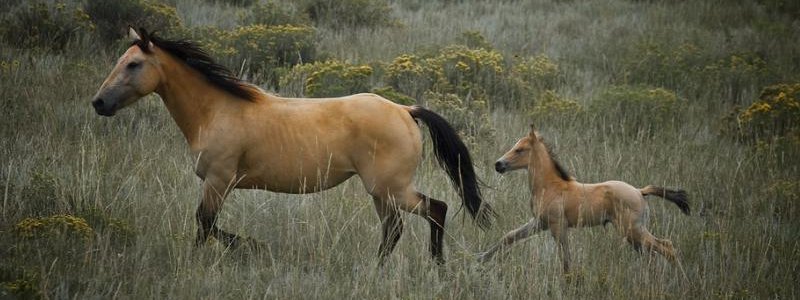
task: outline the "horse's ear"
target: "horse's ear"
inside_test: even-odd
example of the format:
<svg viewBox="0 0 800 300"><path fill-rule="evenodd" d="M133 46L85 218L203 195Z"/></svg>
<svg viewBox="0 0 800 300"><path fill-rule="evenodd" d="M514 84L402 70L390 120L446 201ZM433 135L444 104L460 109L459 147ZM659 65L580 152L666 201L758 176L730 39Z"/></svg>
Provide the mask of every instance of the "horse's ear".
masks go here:
<svg viewBox="0 0 800 300"><path fill-rule="evenodd" d="M534 137L536 136L536 129L534 124L532 123L528 126L530 126L529 136Z"/></svg>
<svg viewBox="0 0 800 300"><path fill-rule="evenodd" d="M136 42L142 39L138 32L131 26L129 26L128 29L128 35L129 39L133 42Z"/></svg>
<svg viewBox="0 0 800 300"><path fill-rule="evenodd" d="M154 46L151 40L150 35L145 29L140 27L138 30L135 29L131 26L129 26L128 34L133 44L137 45L146 53L150 53Z"/></svg>

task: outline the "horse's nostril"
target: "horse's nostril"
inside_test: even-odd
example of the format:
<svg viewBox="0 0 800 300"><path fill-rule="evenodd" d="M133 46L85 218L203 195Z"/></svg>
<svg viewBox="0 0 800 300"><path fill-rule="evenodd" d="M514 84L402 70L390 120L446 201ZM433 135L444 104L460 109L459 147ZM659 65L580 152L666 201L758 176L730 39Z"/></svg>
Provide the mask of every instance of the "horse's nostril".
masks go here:
<svg viewBox="0 0 800 300"><path fill-rule="evenodd" d="M495 163L495 170L498 172L502 172L504 168L504 164L501 162L499 161Z"/></svg>
<svg viewBox="0 0 800 300"><path fill-rule="evenodd" d="M93 107L96 109L102 108L104 105L104 103L103 99L99 98L92 102Z"/></svg>

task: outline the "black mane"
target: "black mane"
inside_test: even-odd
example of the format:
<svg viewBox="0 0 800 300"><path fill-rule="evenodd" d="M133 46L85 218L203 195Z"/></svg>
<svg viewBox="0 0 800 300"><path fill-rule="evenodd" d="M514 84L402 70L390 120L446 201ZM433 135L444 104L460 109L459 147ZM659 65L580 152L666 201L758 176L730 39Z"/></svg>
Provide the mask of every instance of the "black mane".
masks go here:
<svg viewBox="0 0 800 300"><path fill-rule="evenodd" d="M546 144L545 143L545 147L547 150L548 155L549 155L557 174L561 179L565 181L570 181L575 179L568 173L568 172L558 161L556 155L552 151L550 145Z"/></svg>
<svg viewBox="0 0 800 300"><path fill-rule="evenodd" d="M253 86L236 77L229 69L217 63L208 54L195 43L187 40L168 40L160 38L153 33L148 34L145 30L140 28L138 32L141 38L132 43L137 46L146 53L151 53L149 42L184 62L189 66L204 75L207 80L213 85L229 93L245 100L251 101L255 100L258 94L258 90Z"/></svg>

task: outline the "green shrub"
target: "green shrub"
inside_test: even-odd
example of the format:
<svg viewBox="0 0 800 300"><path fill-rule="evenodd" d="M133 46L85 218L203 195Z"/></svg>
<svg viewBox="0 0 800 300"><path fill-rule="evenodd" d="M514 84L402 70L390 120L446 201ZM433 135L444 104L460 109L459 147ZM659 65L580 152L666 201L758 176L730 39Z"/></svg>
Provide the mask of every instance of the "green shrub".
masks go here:
<svg viewBox="0 0 800 300"><path fill-rule="evenodd" d="M404 54L395 58L386 68L385 81L392 87L400 92L411 96L415 98L421 98L424 93L432 88L439 78L443 77L441 74L441 69L437 68L431 64L425 59L411 54Z"/></svg>
<svg viewBox="0 0 800 300"><path fill-rule="evenodd" d="M307 14L298 11L296 6L286 3L278 3L273 0L262 3L259 3L247 10L249 12L241 17L241 24L259 24L271 26L278 25L306 25L310 24L310 20Z"/></svg>
<svg viewBox="0 0 800 300"><path fill-rule="evenodd" d="M401 93L397 91L391 87L383 87L381 88L375 88L370 91L373 93L379 95L387 99L399 104L406 105L412 105L416 104L416 100L409 96Z"/></svg>
<svg viewBox="0 0 800 300"><path fill-rule="evenodd" d="M655 88L643 86L613 86L606 90L590 104L590 111L600 119L608 120L607 124L612 124L629 130L633 129L632 133L638 133L642 132L649 136L657 130L672 128L676 117L681 115L681 101L674 92L663 88Z"/></svg>
<svg viewBox="0 0 800 300"><path fill-rule="evenodd" d="M438 83L445 83L438 88L446 92L455 92L462 96L474 91L474 89L494 95L498 87L504 76L504 64L503 57L498 51L483 49L472 49L459 45L455 45L443 48L437 57L434 58L429 62L437 68L442 69L441 73L444 77Z"/></svg>
<svg viewBox="0 0 800 300"><path fill-rule="evenodd" d="M569 118L574 118L584 111L583 107L576 101L559 95L554 90L547 90L542 92L535 102L536 103L529 112L529 115L537 122L540 120L549 120Z"/></svg>
<svg viewBox="0 0 800 300"><path fill-rule="evenodd" d="M722 98L732 102L738 99L741 91L757 86L768 75L766 62L758 56L753 54L746 53L742 54L736 54L717 60L716 62L705 65L698 74L704 83L702 88L723 93Z"/></svg>
<svg viewBox="0 0 800 300"><path fill-rule="evenodd" d="M315 32L313 27L302 25L284 25L270 26L258 24L241 27L228 31L211 28L204 28L195 30L194 35L198 37L212 56L218 59L233 69L240 69L241 64L246 63L251 73L259 75L265 80L273 85L278 83L279 76L284 68L288 69L297 64L313 62L315 54L314 42Z"/></svg>
<svg viewBox="0 0 800 300"><path fill-rule="evenodd" d="M310 18L313 22L319 26L328 26L334 28L341 29L347 27L368 27L395 26L398 22L391 15L391 8L387 1L381 0L304 0L302 3L303 10Z"/></svg>
<svg viewBox="0 0 800 300"><path fill-rule="evenodd" d="M372 68L367 65L355 65L335 60L307 64L297 65L285 76L281 79L281 86L297 95L302 95L310 97L336 97L365 92L369 91L369 79L372 73Z"/></svg>
<svg viewBox="0 0 800 300"><path fill-rule="evenodd" d="M97 26L99 35L101 40L109 44L126 36L128 26L142 27L151 32L157 31L164 35L169 35L177 32L182 29L182 21L178 15L175 7L158 1L138 0L92 0L87 2L86 7L86 11L93 21Z"/></svg>
<svg viewBox="0 0 800 300"><path fill-rule="evenodd" d="M634 53L628 57L625 63L624 83L631 84L662 86L670 88L677 88L686 87L688 83L692 83L695 76L709 59L703 56L703 50L694 44L688 43L676 45L671 45L661 42L647 40L637 45Z"/></svg>
<svg viewBox="0 0 800 300"><path fill-rule="evenodd" d="M541 54L536 56L523 58L512 67L509 76L509 78L517 91L521 94L523 98L534 97L547 90L552 90L556 88L560 75L559 67L546 55Z"/></svg>
<svg viewBox="0 0 800 300"><path fill-rule="evenodd" d="M62 214L44 217L30 218L26 218L17 223L14 228L15 231L19 237L27 239L34 239L58 237L77 238L82 240L89 241L93 239L95 235L93 228L89 226L85 219L71 215Z"/></svg>
<svg viewBox="0 0 800 300"><path fill-rule="evenodd" d="M416 98L428 91L432 91L444 94L456 94L460 97L465 97L470 94L484 94L499 95L504 87L503 83L505 76L503 56L495 50L479 49L471 49L462 45L452 45L442 49L432 56L422 57L406 54L397 57L386 69L386 82L395 89Z"/></svg>
<svg viewBox="0 0 800 300"><path fill-rule="evenodd" d="M800 145L800 83L793 84L781 84L769 86L763 89L758 99L744 110L735 110L735 123L728 125L736 130L728 130L737 134L739 139L745 141L763 141L767 142L779 139L786 139Z"/></svg>
<svg viewBox="0 0 800 300"><path fill-rule="evenodd" d="M0 26L0 37L10 45L22 48L36 48L59 51L64 49L69 41L83 34L92 32L95 27L84 10L61 1L53 2L35 2L15 7L12 12L4 15L2 28Z"/></svg>
<svg viewBox="0 0 800 300"><path fill-rule="evenodd" d="M675 46L659 42L648 41L638 45L636 50L624 64L625 73L623 82L627 84L660 86L679 91L683 94L704 97L711 95L716 98L721 98L733 103L740 98L741 92L750 89L754 89L766 81L768 74L767 64L760 56L750 53L736 53L719 56L712 56L696 45L690 43L686 43Z"/></svg>
<svg viewBox="0 0 800 300"><path fill-rule="evenodd" d="M40 276L32 271L20 272L14 272L6 270L0 270L1 272L16 273L21 273L18 277L6 281L5 278L0 284L0 298L7 299L40 299L44 296L39 287L40 283ZM7 277L11 274L0 274L0 276ZM13 298L9 297L12 295L17 296Z"/></svg>
<svg viewBox="0 0 800 300"><path fill-rule="evenodd" d="M464 45L469 48L476 49L490 49L488 50L494 49L493 47L481 33L477 31L465 31L460 34L456 39L456 44Z"/></svg>

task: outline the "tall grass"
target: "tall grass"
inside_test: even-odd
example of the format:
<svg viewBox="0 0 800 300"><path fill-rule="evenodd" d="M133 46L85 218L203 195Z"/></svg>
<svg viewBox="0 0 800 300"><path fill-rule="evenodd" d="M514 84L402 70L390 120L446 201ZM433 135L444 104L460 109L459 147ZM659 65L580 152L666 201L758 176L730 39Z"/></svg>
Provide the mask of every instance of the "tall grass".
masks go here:
<svg viewBox="0 0 800 300"><path fill-rule="evenodd" d="M590 110L567 118L532 119L529 110L492 106L485 121L494 133L469 139L486 198L501 215L493 229L482 233L459 207L456 194L435 162L428 142L415 181L420 190L451 205L445 237L447 263L438 269L428 257L428 222L408 214L405 233L384 269L376 268L380 226L370 199L356 179L319 194L289 195L255 191L235 191L227 200L219 221L222 228L265 242L265 249L226 249L213 242L194 249L195 219L200 191L186 143L157 96L146 97L113 118L97 117L88 102L121 52L117 49L93 49L91 39L71 41L63 53L28 51L0 42L0 185L0 298L21 295L55 298L490 298L797 298L800 261L800 225L795 214L800 187L800 156L795 148L742 144L718 134L718 122L735 106L755 101L762 86L780 82L798 82L798 21L756 2L550 1L391 1L392 17L403 26L346 29L320 26L316 42L317 52L354 64L389 63L400 54L438 51L466 31L479 31L504 57L544 55L553 59L563 74L552 88ZM525 173L495 174L491 164L524 134L532 121L538 126L562 162L582 183L620 179L637 186L655 184L688 190L694 215L683 216L674 205L656 198L650 199L650 231L674 242L688 279L661 257L638 254L610 226L571 230L570 239L577 274L562 276L552 238L545 232L515 246L504 260L480 265L474 255L532 217ZM598 115L589 108L611 86L663 87L675 93L685 107L654 119L671 124L643 132L620 121L629 111L611 108ZM660 54L686 57L672 50L683 43L697 46L696 65L709 66L734 55L753 54L764 60L765 75L748 77L727 72L719 77L693 74L694 68L654 64L635 70L631 61L636 58L655 60ZM221 1L174 0L184 25L235 28L246 8ZM22 219L67 214L83 218L97 231L90 241L78 241L59 231L24 239L16 226Z"/></svg>

